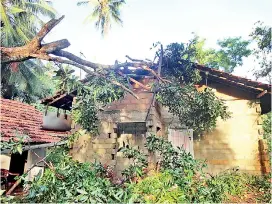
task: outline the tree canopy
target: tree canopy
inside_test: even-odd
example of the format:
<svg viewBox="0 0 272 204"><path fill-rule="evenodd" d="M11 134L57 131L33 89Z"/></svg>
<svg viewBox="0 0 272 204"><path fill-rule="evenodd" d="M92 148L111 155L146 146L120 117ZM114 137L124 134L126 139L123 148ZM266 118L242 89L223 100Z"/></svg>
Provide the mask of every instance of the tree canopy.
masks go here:
<svg viewBox="0 0 272 204"><path fill-rule="evenodd" d="M264 77L268 78L268 79L271 84L272 57L272 27L267 25L264 25L263 22L259 21L255 23L255 28L254 26L253 31L250 35L257 43L257 47L258 48L254 49L253 53L260 66L260 69L255 70L255 76L258 78Z"/></svg>
<svg viewBox="0 0 272 204"><path fill-rule="evenodd" d="M220 40L219 39L217 43L220 48L218 49L209 48L205 48L205 39L201 39L200 37L196 36L193 40L194 44L193 46L195 50L195 54L192 58L193 61L202 65L212 68L220 69L228 73L233 72L235 67L243 65L243 57L247 57L251 54L251 50L248 48L250 41L241 39L243 37L231 37Z"/></svg>
<svg viewBox="0 0 272 204"><path fill-rule="evenodd" d="M120 10L122 6L126 2L123 0L90 0L86 1L80 1L76 4L79 6L83 5L87 5L89 4L93 9L91 13L86 17L85 21L95 21L95 27L99 30L101 31L101 35L103 36L108 33L111 27L113 22L122 25L123 21L121 18L121 15Z"/></svg>
<svg viewBox="0 0 272 204"><path fill-rule="evenodd" d="M49 1L39 0L16 0L12 1L6 0L2 0L0 5L1 7L1 44L5 47L13 47L25 45L27 43L35 36L44 23L41 17L45 17L54 18L56 12L51 5ZM30 60L22 62L17 62L5 64L6 63L1 63L1 95L5 98L14 99L16 98L29 103L34 102L38 99L52 93L49 88L50 84L46 82L46 78L43 77L47 72L40 60Z"/></svg>

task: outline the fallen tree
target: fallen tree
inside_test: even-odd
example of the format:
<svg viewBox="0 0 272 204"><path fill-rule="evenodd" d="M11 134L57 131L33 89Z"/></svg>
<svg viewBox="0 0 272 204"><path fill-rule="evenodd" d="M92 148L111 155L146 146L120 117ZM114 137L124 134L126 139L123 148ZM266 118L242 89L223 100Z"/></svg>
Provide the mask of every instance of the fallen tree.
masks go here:
<svg viewBox="0 0 272 204"><path fill-rule="evenodd" d="M140 60L134 59L128 56L126 56L131 62L117 63L113 65L108 65L96 63L89 61L83 59L67 51L62 50L70 46L69 40L65 39L59 40L52 42L44 44L42 42L46 35L57 25L63 20L64 16L63 16L58 19L53 19L44 25L38 33L30 42L23 46L19 47L0 47L1 53L1 64L16 63L31 59L38 59L60 63L68 64L79 68L86 72L88 75L92 75L101 77L107 80L106 74L107 70L116 70L122 67L131 67L148 71L158 79L163 80L154 70L150 68L151 66L155 67L158 65L155 63L150 61ZM133 92L121 84L117 81L111 81L111 83L121 87L126 91L138 98ZM144 85L134 79L129 77L129 80L140 85L140 86L145 87ZM119 74L123 75L119 69Z"/></svg>
<svg viewBox="0 0 272 204"><path fill-rule="evenodd" d="M81 83L81 88L85 89L83 99L89 96L91 101L95 104L98 102L104 105L105 101L113 101L109 100L96 101L97 96L95 96L84 87L89 80L93 80L97 85L96 87L94 83L92 88L97 89L101 81L113 84L111 93L116 92L116 86L131 94L138 99L138 96L123 82L127 79L145 89L150 91L150 88L130 76L136 74L128 68L132 66L134 71L145 72L157 79L155 85L151 90L154 94L153 98L157 100L162 104L169 107L170 112L178 117L181 123L195 130L198 129L201 131L209 130L215 127L217 118L227 119L229 115L223 102L216 97L209 89L202 93L198 92L194 85L200 82L201 78L197 70L194 69L195 64L191 62L191 58L195 53L191 44L186 47L185 44L172 43L164 49L161 45L153 61L149 60L142 60L136 59L126 56L129 61L121 63L116 61L115 64L111 65L96 63L83 59L63 49L71 46L68 40L64 39L44 44L42 42L45 36L64 19L64 15L58 19L53 19L46 23L32 40L24 46L18 47L0 47L1 52L2 64L12 63L16 63L31 59L38 59L71 65L80 69L86 72L87 76ZM116 76L111 78L112 73ZM164 78L160 77L162 72ZM160 45L157 42L154 46ZM173 100L173 96L178 99Z"/></svg>

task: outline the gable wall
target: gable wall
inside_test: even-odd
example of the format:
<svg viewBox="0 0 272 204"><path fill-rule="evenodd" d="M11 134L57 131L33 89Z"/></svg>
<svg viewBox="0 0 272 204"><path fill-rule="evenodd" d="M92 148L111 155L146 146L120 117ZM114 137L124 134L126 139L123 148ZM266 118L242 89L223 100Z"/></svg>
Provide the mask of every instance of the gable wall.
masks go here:
<svg viewBox="0 0 272 204"><path fill-rule="evenodd" d="M97 160L106 165L111 165L118 176L121 176L121 172L133 161L123 157L122 152L118 151L123 145L139 149L146 154L148 153L144 145L146 140L146 134L122 134L118 135L114 129L117 123L134 122L145 122L146 117L152 98L152 93L146 91L137 93L140 99L138 100L131 95L127 93L124 98L112 103L104 109L104 113L100 115L101 121L99 129L99 135L95 137L81 130L80 131L82 135L74 142L73 147L70 153L74 159L83 162L93 162ZM159 127L163 129L160 119L160 115L155 107L151 107L149 118L153 120L154 127L152 131ZM108 137L110 132L110 138Z"/></svg>
<svg viewBox="0 0 272 204"><path fill-rule="evenodd" d="M208 164L207 172L216 173L231 168L235 168L237 167L241 170L250 173L259 174L264 173L269 171L268 163L267 146L263 145L261 148L259 144L262 140L262 130L261 111L260 104L256 103L256 100L250 100L251 96L243 92L238 93L238 91L227 87L222 87L221 85L211 84L210 87L217 89L216 94L219 98L224 99L231 113L232 112L231 118L224 121L220 119L217 122L217 126L212 132L203 134L200 138L195 138L194 143L194 150L195 158L200 159L206 159ZM228 92L233 91L232 94Z"/></svg>

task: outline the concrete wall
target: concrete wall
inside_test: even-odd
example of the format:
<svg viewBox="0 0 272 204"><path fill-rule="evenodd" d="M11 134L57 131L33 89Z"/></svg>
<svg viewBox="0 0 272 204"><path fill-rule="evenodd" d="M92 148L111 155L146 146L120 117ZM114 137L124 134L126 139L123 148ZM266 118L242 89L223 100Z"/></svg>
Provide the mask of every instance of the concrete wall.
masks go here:
<svg viewBox="0 0 272 204"><path fill-rule="evenodd" d="M119 151L121 147L132 147L143 150L145 142L145 135L141 134L123 134L117 135L114 130L114 123L102 121L100 128L100 135L95 137L88 134L82 134L74 144L72 149L69 153L72 155L73 159L77 160L81 162L94 162L95 160L99 161L104 165L109 165L113 167L117 175L121 177L121 172L129 165L131 161L123 156L122 152Z"/></svg>
<svg viewBox="0 0 272 204"><path fill-rule="evenodd" d="M198 138L194 138L194 156L198 159L206 159L208 163L208 167L207 171L214 173L230 168L239 166L241 170L257 174L264 173L269 171L267 149L264 141L262 141L262 128L260 104L253 100L256 96L244 91L218 84L209 84L209 87L217 89L216 95L220 98L224 100L232 113L232 118L226 121L218 120L216 129L211 132L205 134ZM100 134L96 137L83 133L81 137L75 142L71 151L73 158L82 162L92 162L96 159L100 160L103 164L113 165L118 175L130 163L129 159L123 158L122 153L118 151L123 144L135 147L139 146L142 151L148 153L143 145L145 142L145 137L152 133L157 133L157 135L167 138L168 132L168 128L179 128L183 127L173 115L169 114L167 109L156 103L152 105L148 119L146 135L125 134L117 135L114 129L117 123L130 122L144 122L152 99L152 93L145 91L140 91L134 90L141 99L136 100L132 95L128 94L121 100L111 103L100 116L102 122L100 128ZM157 158L149 152L149 156L150 168L153 168ZM206 88L203 85L200 89Z"/></svg>
<svg viewBox="0 0 272 204"><path fill-rule="evenodd" d="M213 87L218 88L216 94L219 98L224 99L229 109L232 113L232 117L225 121L219 119L216 127L212 132L203 134L202 136L194 141L194 150L195 158L200 159L206 159L208 163L208 167L207 171L213 173L217 173L224 170L238 166L240 170L256 174L266 173L268 169L267 162L265 161L261 164L261 159L263 160L268 159L264 156L260 157L259 142L262 138L262 125L260 104L256 103L256 100L249 100L241 93L231 93L232 97L225 89L221 89L221 87Z"/></svg>
<svg viewBox="0 0 272 204"><path fill-rule="evenodd" d="M2 169L4 169L9 170L11 157L10 155L6 155L2 154L1 156L0 154L1 168Z"/></svg>
<svg viewBox="0 0 272 204"><path fill-rule="evenodd" d="M27 162L25 165L25 167L24 172L25 172L34 164L40 160L37 156L38 155L42 158L45 157L46 153L46 149L44 148L41 148L37 149L33 149L32 151L28 151ZM45 164L42 162L41 161L38 165L31 169L32 170L28 173L27 180L32 181L36 175L40 172L42 173L44 172L44 168ZM37 155L36 155L32 152L35 152Z"/></svg>
<svg viewBox="0 0 272 204"><path fill-rule="evenodd" d="M152 99L152 93L145 91L136 91L139 98L139 100L135 99L132 95L126 94L124 98L110 104L100 116L101 122L99 129L99 135L95 137L86 133L83 133L74 144L70 153L74 159L83 162L93 162L98 159L103 164L109 165L113 166L116 173L119 177L121 175L121 171L129 165L131 161L123 156L122 152L120 152L120 147L127 146L136 148L147 154L148 152L144 146L146 138L146 134L139 133L136 129L135 134L121 133L116 134L117 123L129 123L145 122L146 118ZM163 130L162 124L160 121L160 114L157 109L156 104L153 104L150 110L148 121L152 121L152 127L147 127L148 131L155 131L158 129Z"/></svg>

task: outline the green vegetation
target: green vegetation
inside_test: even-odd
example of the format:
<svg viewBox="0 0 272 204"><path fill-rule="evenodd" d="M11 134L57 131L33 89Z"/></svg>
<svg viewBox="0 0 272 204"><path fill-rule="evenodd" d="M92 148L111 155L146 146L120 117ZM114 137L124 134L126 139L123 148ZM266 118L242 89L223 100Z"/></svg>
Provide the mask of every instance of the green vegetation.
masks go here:
<svg viewBox="0 0 272 204"><path fill-rule="evenodd" d="M76 202L109 203L115 203L120 202L125 199L125 194L124 190L111 183L111 181L106 178L104 167L99 164L94 164L80 163L73 160L63 148L57 148L53 154L46 160L53 165L55 170L47 169L44 174L37 177L35 179L30 186L29 193L23 200L24 202L37 203L51 202L66 203Z"/></svg>
<svg viewBox="0 0 272 204"><path fill-rule="evenodd" d="M194 58L193 56L193 61L205 66L222 70L229 73L233 72L235 67L243 65L243 57L247 57L251 54L251 50L248 47L250 43L250 41L244 40L240 37L233 37L235 38L230 37L222 40L218 40L217 44L218 44L220 48L218 50L210 48L206 49L205 47L204 49L205 43L205 39L200 39L197 35L194 39L195 43L194 44L194 48L196 52Z"/></svg>
<svg viewBox="0 0 272 204"><path fill-rule="evenodd" d="M101 30L101 35L103 36L108 33L112 25L112 22L122 25L123 22L120 15L120 9L125 2L124 0L97 0L93 1L90 0L86 1L81 1L76 4L79 6L89 4L93 9L92 14L88 15L85 21L95 20L95 27L99 30Z"/></svg>
<svg viewBox="0 0 272 204"><path fill-rule="evenodd" d="M44 23L40 17L44 17L55 18L55 11L50 4L49 1L39 0L15 0L11 1L7 0L1 0L0 8L1 10L1 46L8 47L13 47L25 45L28 42L35 36ZM45 77L49 78L45 72L47 71L41 61L37 60L29 60L22 62L16 62L9 64L1 63L1 96L10 99L17 99L29 103L36 102L38 99L43 98L49 94L52 94L49 87L50 87L49 83L46 83Z"/></svg>
<svg viewBox="0 0 272 204"><path fill-rule="evenodd" d="M163 203L178 203L229 202L242 201L253 194L252 202L271 202L270 189L270 182L268 177L254 176L247 175L235 170L223 172L217 175L209 175L204 172L205 162L196 160L182 149L175 149L170 142L153 135L147 137L146 148L159 156L156 171L148 171L148 156L133 148L126 148L122 149L124 156L132 161L132 165L123 171L124 181L116 182L112 169L108 166L104 166L96 162L92 164L73 161L66 148L54 148L48 154L45 174L36 176L33 182L24 181L29 191L27 195L19 200L15 200L11 197L1 197L1 202L55 202L62 203L81 202L104 203ZM218 41L219 49L205 49L205 41L196 36L189 44L177 43L171 43L164 49L156 53L163 53L161 74L164 79L154 84L153 88L157 101L168 107L170 112L178 117L179 121L183 124L197 132L210 131L215 127L218 118L227 119L231 116L224 102L216 97L214 91L208 88L199 93L194 85L201 81L201 76L195 68L195 62L214 68L221 69L227 72L232 72L234 68L243 64L243 57L248 57L252 51L248 47L250 43L240 37L230 38ZM108 71L98 68L94 72L81 81L74 74L73 67L59 64L48 64L44 67L43 63L37 60L29 60L22 62L15 62L8 64L1 63L1 96L10 99L17 99L29 103L34 103L38 110L42 108L35 103L39 99L52 94L57 90L63 93L77 90L77 96L72 113L74 121L84 129L93 134L98 134L99 114L106 105L123 97L125 92L116 82L128 89L129 85L127 76L121 77L116 70ZM39 0L1 0L1 42L4 47L12 47L24 45L34 37L39 29L44 23L41 18L48 17L53 18L56 14L49 1ZM87 20L95 19L95 26L101 30L102 36L108 32L113 22L122 23L120 9L125 0L95 0L92 13L88 16ZM257 77L270 77L271 73L271 27L260 24L255 27L251 36L257 43L257 48L253 53L260 62L261 70L255 73ZM10 149L12 153L22 152L24 138L17 141L13 140L1 144L1 149ZM271 113L264 121L264 137L271 143ZM69 144L80 134L76 133L69 137ZM78 2L78 5L91 4L91 1Z"/></svg>
<svg viewBox="0 0 272 204"><path fill-rule="evenodd" d="M5 150L9 150L11 154L12 153L17 153L22 154L23 148L24 143L27 142L31 142L31 141L30 137L26 135L20 134L14 130L16 134L16 136L15 138L11 138L7 141L1 141L1 151Z"/></svg>
<svg viewBox="0 0 272 204"><path fill-rule="evenodd" d="M250 35L253 39L253 40L257 42L257 47L258 48L254 49L253 53L260 66L260 69L255 70L255 73L254 73L257 78L264 77L268 78L268 80L271 84L271 73L272 61L271 57L272 51L272 27L267 25L263 25L263 22L258 21L257 23L256 21L253 31Z"/></svg>
<svg viewBox="0 0 272 204"><path fill-rule="evenodd" d="M98 134L98 128L99 120L98 115L99 111L103 110L103 107L108 104L119 99L124 96L124 90L117 86L109 82L108 80L114 80L118 81L123 84L125 84L125 80L112 73L107 76L107 80L96 76L89 76L84 84L77 81L76 89L77 87L77 96L76 103L74 104L72 113L73 119L76 123L81 125L85 129L90 132L94 134Z"/></svg>
<svg viewBox="0 0 272 204"><path fill-rule="evenodd" d="M272 113L270 112L264 115L263 116L263 128L264 132L263 136L267 141L268 149L270 157L270 165L271 163L271 152L272 152L271 150L272 146L271 148L272 132L271 133L272 120L271 122Z"/></svg>
<svg viewBox="0 0 272 204"><path fill-rule="evenodd" d="M163 62L168 65L162 67L162 75L167 79L171 81L171 83L166 83L160 82L157 89L156 98L160 103L169 108L169 112L177 116L181 124L185 124L186 126L191 128L195 131L200 132L212 130L215 126L217 120L220 116L224 120L229 118L231 114L227 111L227 107L223 101L216 97L212 89L208 88L201 92L197 90L195 86L201 79L199 72L194 67L195 65L191 62L196 54L196 50L194 49L195 41L193 41L188 45L173 43L168 45L164 51L165 55L164 56Z"/></svg>
<svg viewBox="0 0 272 204"><path fill-rule="evenodd" d="M248 175L235 170L226 171L214 176L207 174L202 171L206 164L196 160L182 149L174 149L170 142L158 137L152 135L148 137L146 146L148 150L159 153L161 167L155 171L146 171L147 161L146 156L132 149L124 150L125 156L136 161L131 165L134 167L138 166L138 169L129 167L134 178L131 177L122 182L117 182L111 169L96 162L92 164L75 162L68 154L66 149L60 148L54 149L47 158L47 163L49 163L55 168L47 168L44 174L37 177L32 183L28 183L29 187L29 194L20 202L54 202L65 203L70 202L117 203L159 203L164 202L171 203L175 202L182 203L195 203L210 202L214 203L242 201L250 198L249 202L269 202L271 198L269 193L270 187L270 182L268 177L254 176ZM141 174L138 173L141 169Z"/></svg>

